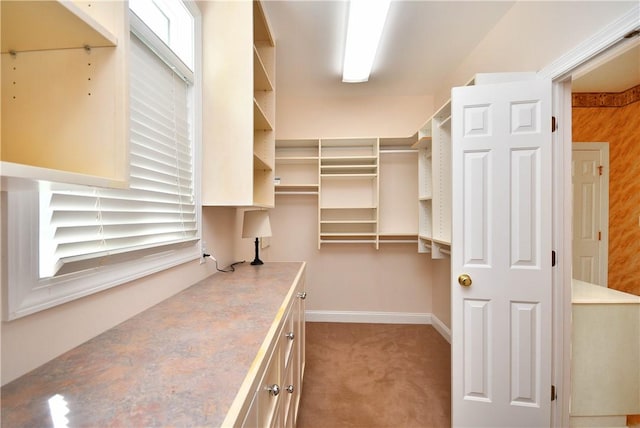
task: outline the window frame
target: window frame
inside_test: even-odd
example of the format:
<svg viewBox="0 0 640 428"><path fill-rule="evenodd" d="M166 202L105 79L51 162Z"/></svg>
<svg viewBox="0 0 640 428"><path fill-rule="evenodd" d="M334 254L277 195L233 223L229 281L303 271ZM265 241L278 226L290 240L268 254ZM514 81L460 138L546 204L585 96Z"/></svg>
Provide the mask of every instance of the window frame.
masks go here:
<svg viewBox="0 0 640 428"><path fill-rule="evenodd" d="M6 218L7 229L3 233L6 237L6 247L2 251L6 269L5 277L3 319L8 321L17 319L43 310L160 272L202 257L201 243L202 229L201 176L201 164L200 160L202 132L202 58L201 15L194 1L184 1L185 5L194 18L194 66L193 81L189 96L193 107L191 129L193 138L192 151L197 229L197 240L190 245L181 245L176 248L168 248L161 245L158 252L121 263L50 278L39 278L39 192L31 190L12 192L3 192L2 206L7 210L1 214ZM38 186L49 186L54 184L41 182ZM132 27L129 32L137 35L137 31ZM178 68L179 75L183 72ZM156 54L160 53L152 48Z"/></svg>

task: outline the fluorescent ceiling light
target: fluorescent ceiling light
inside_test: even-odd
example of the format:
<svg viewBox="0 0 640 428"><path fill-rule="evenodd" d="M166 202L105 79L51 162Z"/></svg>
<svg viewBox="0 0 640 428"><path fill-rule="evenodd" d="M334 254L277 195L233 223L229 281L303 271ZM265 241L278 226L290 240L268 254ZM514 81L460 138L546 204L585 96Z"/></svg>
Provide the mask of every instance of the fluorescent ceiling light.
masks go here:
<svg viewBox="0 0 640 428"><path fill-rule="evenodd" d="M387 15L391 0L350 0L348 23L342 81L351 83L368 81L371 70Z"/></svg>

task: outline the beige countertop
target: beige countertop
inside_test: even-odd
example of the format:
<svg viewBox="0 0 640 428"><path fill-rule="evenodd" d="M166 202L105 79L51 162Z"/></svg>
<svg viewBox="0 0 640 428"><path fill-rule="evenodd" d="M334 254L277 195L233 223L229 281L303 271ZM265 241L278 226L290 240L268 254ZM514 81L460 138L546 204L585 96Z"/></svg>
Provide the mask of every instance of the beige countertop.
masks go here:
<svg viewBox="0 0 640 428"><path fill-rule="evenodd" d="M219 273L211 276L6 385L1 390L1 425L8 427L36 427L52 426L49 400L59 394L67 404L69 426L220 426L257 355L273 322L282 315L285 298L304 264L300 262L274 262L259 266L241 265L232 273Z"/></svg>
<svg viewBox="0 0 640 428"><path fill-rule="evenodd" d="M572 304L640 304L640 296L634 295L598 285L585 282L580 280L572 279Z"/></svg>

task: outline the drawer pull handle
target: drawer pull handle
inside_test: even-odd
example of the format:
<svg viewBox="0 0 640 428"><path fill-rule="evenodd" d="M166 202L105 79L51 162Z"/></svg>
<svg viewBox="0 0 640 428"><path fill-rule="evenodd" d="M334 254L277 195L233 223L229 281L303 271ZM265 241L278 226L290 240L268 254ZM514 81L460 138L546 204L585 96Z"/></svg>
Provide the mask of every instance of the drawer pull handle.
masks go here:
<svg viewBox="0 0 640 428"><path fill-rule="evenodd" d="M288 332L290 333L286 333L286 337L291 340L293 341L295 337L295 336L294 332Z"/></svg>
<svg viewBox="0 0 640 428"><path fill-rule="evenodd" d="M272 386L267 387L267 389L271 395L276 396L280 393L280 389L279 385L275 384L271 385Z"/></svg>
<svg viewBox="0 0 640 428"><path fill-rule="evenodd" d="M294 391L294 385L288 385L286 389L288 391L286 392L293 393Z"/></svg>
<svg viewBox="0 0 640 428"><path fill-rule="evenodd" d="M299 292L297 293L297 297L298 297L303 300L306 299L307 295L306 291L304 292Z"/></svg>

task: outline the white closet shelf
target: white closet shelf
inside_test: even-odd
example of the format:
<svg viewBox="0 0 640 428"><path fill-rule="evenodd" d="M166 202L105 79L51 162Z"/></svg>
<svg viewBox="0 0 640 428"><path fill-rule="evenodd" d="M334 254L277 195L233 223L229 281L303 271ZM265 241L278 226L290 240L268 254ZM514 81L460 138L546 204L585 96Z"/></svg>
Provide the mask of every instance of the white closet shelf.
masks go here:
<svg viewBox="0 0 640 428"><path fill-rule="evenodd" d="M267 116L262 108L254 97L254 130L273 130L273 127Z"/></svg>
<svg viewBox="0 0 640 428"><path fill-rule="evenodd" d="M446 240L444 240L437 238L432 238L432 241L437 244L447 246L451 246L451 242Z"/></svg>
<svg viewBox="0 0 640 428"><path fill-rule="evenodd" d="M418 151L416 149L408 148L400 149L402 148L395 148L391 149L380 149L380 155L389 154L416 154Z"/></svg>
<svg viewBox="0 0 640 428"><path fill-rule="evenodd" d="M430 195L426 195L424 196L420 196L419 199L421 201L431 201L433 197Z"/></svg>
<svg viewBox="0 0 640 428"><path fill-rule="evenodd" d="M366 220L322 220L321 219L320 224L376 224L377 222L376 220L372 220L368 219Z"/></svg>
<svg viewBox="0 0 640 428"><path fill-rule="evenodd" d="M451 115L445 117L442 122L437 126L441 127L446 126L451 119Z"/></svg>
<svg viewBox="0 0 640 428"><path fill-rule="evenodd" d="M318 185L310 184L279 184L275 186L275 194L280 195L318 195Z"/></svg>
<svg viewBox="0 0 640 428"><path fill-rule="evenodd" d="M342 156L338 157L328 156L322 156L322 163L325 164L345 164L345 163L349 164L353 163L357 161L373 161L373 163L378 160L377 156L371 155L367 155L365 156Z"/></svg>
<svg viewBox="0 0 640 428"><path fill-rule="evenodd" d="M284 164L300 164L317 163L319 158L318 157L300 156L278 156L274 159L279 163Z"/></svg>
<svg viewBox="0 0 640 428"><path fill-rule="evenodd" d="M350 239L352 240L344 239L321 239L320 242L322 244L360 244L364 243L369 244L376 244L377 242L376 240L362 239Z"/></svg>
<svg viewBox="0 0 640 428"><path fill-rule="evenodd" d="M321 206L320 208L323 210L343 210L347 211L362 210L374 210L378 208L375 206L351 206L347 207L343 206Z"/></svg>
<svg viewBox="0 0 640 428"><path fill-rule="evenodd" d="M69 1L2 1L0 6L2 10L1 33L1 53L65 49L92 47L115 47L118 42L117 37L75 4Z"/></svg>
<svg viewBox="0 0 640 428"><path fill-rule="evenodd" d="M269 164L267 160L263 158L258 154L254 152L254 170L264 170L271 171L273 168L273 166Z"/></svg>
<svg viewBox="0 0 640 428"><path fill-rule="evenodd" d="M336 178L347 179L354 178L352 179L365 178L373 178L377 177L377 173L351 173L353 174L347 173L329 173L325 174L320 174L321 178Z"/></svg>
<svg viewBox="0 0 640 428"><path fill-rule="evenodd" d="M377 165L373 164L346 164L332 165L322 164L321 167L322 170L329 170L327 171L336 170L338 171L343 170L373 170L377 169Z"/></svg>
<svg viewBox="0 0 640 428"><path fill-rule="evenodd" d="M429 148L431 145L432 140L431 136L425 136L421 138L412 146L412 148L417 149L422 149Z"/></svg>
<svg viewBox="0 0 640 428"><path fill-rule="evenodd" d="M258 90L263 91L273 91L274 87L270 79L265 66L262 60L256 47L254 45L254 91Z"/></svg>
<svg viewBox="0 0 640 428"><path fill-rule="evenodd" d="M374 232L367 233L343 232L326 232L328 233L323 232L322 234L321 232L321 237L374 237L378 235Z"/></svg>

